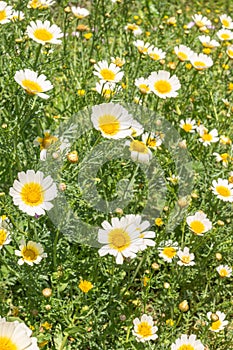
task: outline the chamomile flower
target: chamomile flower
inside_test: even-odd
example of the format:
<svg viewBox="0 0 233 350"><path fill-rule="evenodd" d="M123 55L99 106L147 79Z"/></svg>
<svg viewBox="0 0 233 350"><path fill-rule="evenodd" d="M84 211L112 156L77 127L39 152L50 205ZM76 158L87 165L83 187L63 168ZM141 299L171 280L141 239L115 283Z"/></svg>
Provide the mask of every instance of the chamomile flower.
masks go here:
<svg viewBox="0 0 233 350"><path fill-rule="evenodd" d="M58 138L52 135L51 135L49 130L45 130L44 133L44 137L39 137L39 136L35 139L33 143L38 146L40 146L40 151L41 149L40 156L40 160L44 161L46 158L48 148L50 147L52 143L56 142L58 139Z"/></svg>
<svg viewBox="0 0 233 350"><path fill-rule="evenodd" d="M222 162L222 165L225 167L227 167L229 163L230 160L231 162L233 158L227 153L224 153L220 154L216 152L214 152L213 155L216 156L216 161L218 162Z"/></svg>
<svg viewBox="0 0 233 350"><path fill-rule="evenodd" d="M0 250L4 247L2 246L9 244L11 241L11 229L9 223L9 219L8 221L7 217L1 216L0 219Z"/></svg>
<svg viewBox="0 0 233 350"><path fill-rule="evenodd" d="M47 257L47 253L44 253L44 249L40 243L36 243L32 241L28 241L28 243L27 244L23 238L20 243L19 250L15 250L15 255L20 257L21 258L17 261L19 265L23 265L25 263L31 266L33 266L33 264L39 264L43 258Z"/></svg>
<svg viewBox="0 0 233 350"><path fill-rule="evenodd" d="M184 45L179 45L174 48L174 51L180 61L185 62L183 61L188 61L193 53L193 51L188 47Z"/></svg>
<svg viewBox="0 0 233 350"><path fill-rule="evenodd" d="M212 143L215 143L219 141L218 133L217 129L213 129L213 130L209 132L205 129L201 129L203 128L199 129L199 134L201 137L200 136L199 141L203 143L204 146L208 146Z"/></svg>
<svg viewBox="0 0 233 350"><path fill-rule="evenodd" d="M134 137L140 136L144 131L144 127L137 121L134 118L131 126L131 136Z"/></svg>
<svg viewBox="0 0 233 350"><path fill-rule="evenodd" d="M139 53L143 54L147 54L149 49L151 46L151 44L149 43L144 43L144 41L142 40L137 40L133 42L133 45L136 46L139 52Z"/></svg>
<svg viewBox="0 0 233 350"><path fill-rule="evenodd" d="M10 21L21 21L25 18L25 14L21 11L15 11L15 9L12 13L12 15L10 19L12 20Z"/></svg>
<svg viewBox="0 0 233 350"><path fill-rule="evenodd" d="M233 184L229 183L227 179L222 179L220 178L216 181L217 180L213 180L211 190L212 188L212 191L217 197L225 202L233 202Z"/></svg>
<svg viewBox="0 0 233 350"><path fill-rule="evenodd" d="M55 4L55 1L53 0L30 0L27 5L27 8L37 9L41 10L46 9L50 7L54 4Z"/></svg>
<svg viewBox="0 0 233 350"><path fill-rule="evenodd" d="M199 236L203 236L204 233L212 229L212 225L211 221L207 218L207 216L204 212L200 211L199 211L194 214L195 215L189 216L185 219L187 223L192 232Z"/></svg>
<svg viewBox="0 0 233 350"><path fill-rule="evenodd" d="M46 20L47 21L43 22L40 20L36 20L35 22L31 21L27 27L27 31L26 32L29 37L38 43L44 45L47 43L54 44L59 44L62 42L59 39L63 37L63 34L58 26L54 24L51 25L50 21Z"/></svg>
<svg viewBox="0 0 233 350"><path fill-rule="evenodd" d="M96 91L107 99L111 97L117 93L121 90L121 88L120 86L115 84L115 83L106 82L104 81L99 81L101 82L97 82L95 87Z"/></svg>
<svg viewBox="0 0 233 350"><path fill-rule="evenodd" d="M229 45L227 48L226 52L229 58L233 59L233 45Z"/></svg>
<svg viewBox="0 0 233 350"><path fill-rule="evenodd" d="M46 80L47 79L45 75L44 74L38 75L38 73L33 71L29 69L25 69L16 72L14 78L17 83L30 95L37 95L42 98L47 100L50 96L44 93L50 90L54 87L53 86L50 81Z"/></svg>
<svg viewBox="0 0 233 350"><path fill-rule="evenodd" d="M149 57L154 61L163 60L166 56L166 51L165 53L162 49L152 46L151 45L148 49L148 53L147 51Z"/></svg>
<svg viewBox="0 0 233 350"><path fill-rule="evenodd" d="M171 240L166 240L168 241L161 242L158 248L159 252L159 257L160 257L166 262L171 263L174 257L176 256L178 248L178 243Z"/></svg>
<svg viewBox="0 0 233 350"><path fill-rule="evenodd" d="M135 81L135 86L137 86L141 93L145 95L145 94L149 94L151 91L149 86L148 79L146 79L142 77L141 78L137 78Z"/></svg>
<svg viewBox="0 0 233 350"><path fill-rule="evenodd" d="M214 332L218 332L222 330L226 327L229 322L226 320L225 319L226 316L225 313L218 311L216 311L214 315L218 317L215 318L219 318L217 320L212 322L210 328L208 329ZM208 312L207 314L207 318L211 321L212 321L212 312Z"/></svg>
<svg viewBox="0 0 233 350"><path fill-rule="evenodd" d="M124 74L124 72L121 72L119 67L112 63L110 63L110 66L106 60L102 60L104 61L100 61L96 64L94 66L95 71L92 73L97 76L103 81L108 82L115 83L119 82L122 78Z"/></svg>
<svg viewBox="0 0 233 350"><path fill-rule="evenodd" d="M195 265L194 258L195 260L195 258L194 254L189 252L189 248L185 246L183 250L179 249L177 253L177 257L178 256L180 260L177 263L178 265L183 266L191 266Z"/></svg>
<svg viewBox="0 0 233 350"><path fill-rule="evenodd" d="M233 29L233 22L231 17L225 14L224 14L220 16L219 16L221 23L223 27L229 29Z"/></svg>
<svg viewBox="0 0 233 350"><path fill-rule="evenodd" d="M157 326L154 326L154 322L152 317L145 314L143 314L141 318L142 319L136 318L133 320L134 328L132 332L138 342L143 342L143 343L150 340L154 340L158 338L158 336L156 333L158 330Z"/></svg>
<svg viewBox="0 0 233 350"><path fill-rule="evenodd" d="M18 173L18 177L19 181L15 180L12 187L10 189L10 194L13 198L13 201L15 205L19 206L19 209L31 216L38 215L45 215L45 210L49 210L54 206L51 202L57 195L57 189L55 184L50 176L44 177L43 172L39 171L35 172L34 170L27 170L26 174L24 171Z"/></svg>
<svg viewBox="0 0 233 350"><path fill-rule="evenodd" d="M79 19L82 19L88 16L90 13L86 8L82 8L78 6L71 6L71 10L74 16Z"/></svg>
<svg viewBox="0 0 233 350"><path fill-rule="evenodd" d="M202 344L200 340L196 339L196 335L191 334L190 336L186 335L187 334L182 334L180 338L176 339L175 344L174 342L171 346L171 350L203 350L205 349L203 344Z"/></svg>
<svg viewBox="0 0 233 350"><path fill-rule="evenodd" d="M113 63L118 67L122 67L125 63L125 59L123 59L117 56L118 57L111 57L111 62Z"/></svg>
<svg viewBox="0 0 233 350"><path fill-rule="evenodd" d="M219 30L216 34L221 41L228 41L233 39L233 32L228 29L223 29Z"/></svg>
<svg viewBox="0 0 233 350"><path fill-rule="evenodd" d="M191 63L194 68L201 71L211 67L213 65L213 61L212 58L207 55L201 53L199 54L193 53L195 54L191 55L190 60Z"/></svg>
<svg viewBox="0 0 233 350"><path fill-rule="evenodd" d="M196 14L192 16L192 18L196 25L197 26L200 28L202 27L206 27L211 26L211 22L207 17L203 16L200 14Z"/></svg>
<svg viewBox="0 0 233 350"><path fill-rule="evenodd" d="M26 350L24 349L33 350L39 350L39 348L37 344L37 340L35 337L31 337L32 333L32 330L25 325L24 323L16 321L10 322L6 321L6 319L0 317L0 340L1 348L5 350Z"/></svg>
<svg viewBox="0 0 233 350"><path fill-rule="evenodd" d="M152 158L152 153L151 151L143 141L135 140L131 140L133 141L128 141L124 144L127 146L129 146L129 149L131 153L131 159L134 161L141 163L149 163Z"/></svg>
<svg viewBox="0 0 233 350"><path fill-rule="evenodd" d="M174 174L170 175L172 176L165 178L172 183L174 185L178 184L179 180L180 180L180 176L178 176Z"/></svg>
<svg viewBox="0 0 233 350"><path fill-rule="evenodd" d="M152 92L161 98L165 99L168 97L175 97L178 95L177 90L179 90L181 86L179 80L176 75L174 75L170 77L170 73L166 71L162 70L161 70L157 72L152 72L148 78L149 86Z"/></svg>
<svg viewBox="0 0 233 350"><path fill-rule="evenodd" d="M128 225L128 222L124 219L112 218L111 223L105 221L102 223L102 227L98 232L98 242L104 245L98 251L100 256L104 256L108 254L113 255L116 259L116 264L123 264L124 258L135 258L137 253L140 249L143 244L143 239L139 237L137 226L134 224Z"/></svg>
<svg viewBox="0 0 233 350"><path fill-rule="evenodd" d="M218 42L215 40L210 38L210 36L207 36L203 35L198 37L200 41L205 48L211 48L209 49L215 48L220 46L219 42Z"/></svg>
<svg viewBox="0 0 233 350"><path fill-rule="evenodd" d="M232 272L232 268L230 266L226 265L221 265L216 268L216 269L220 276L220 277L224 278L227 277L231 277Z"/></svg>
<svg viewBox="0 0 233 350"><path fill-rule="evenodd" d="M180 127L186 132L190 133L194 133L196 129L196 121L191 119L192 118L187 118L186 120L182 119L180 122Z"/></svg>
<svg viewBox="0 0 233 350"><path fill-rule="evenodd" d="M131 135L131 128L133 119L126 109L119 104L111 103L103 103L103 104L92 106L91 120L95 129L100 131L103 137L110 139L117 139L124 138Z"/></svg>
<svg viewBox="0 0 233 350"><path fill-rule="evenodd" d="M129 32L131 32L136 36L138 36L142 34L142 30L138 25L134 23L129 23L131 24L127 24L124 29Z"/></svg>
<svg viewBox="0 0 233 350"><path fill-rule="evenodd" d="M156 149L162 144L162 140L160 136L155 135L155 133L153 132L147 133L149 132L145 132L142 136L142 142L143 142L149 147L155 150Z"/></svg>
<svg viewBox="0 0 233 350"><path fill-rule="evenodd" d="M0 1L0 24L10 23L9 22L11 21L13 8L11 7L13 6L8 6L8 4L6 2L2 1Z"/></svg>

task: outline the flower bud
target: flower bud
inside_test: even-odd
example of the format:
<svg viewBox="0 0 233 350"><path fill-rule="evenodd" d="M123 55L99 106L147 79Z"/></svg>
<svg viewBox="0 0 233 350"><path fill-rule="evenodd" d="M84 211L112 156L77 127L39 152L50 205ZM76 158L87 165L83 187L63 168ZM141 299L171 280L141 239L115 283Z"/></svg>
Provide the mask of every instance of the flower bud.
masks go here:
<svg viewBox="0 0 233 350"><path fill-rule="evenodd" d="M214 322L218 321L219 319L218 315L214 313L212 313L211 316L211 320Z"/></svg>
<svg viewBox="0 0 233 350"><path fill-rule="evenodd" d="M52 294L52 289L50 288L46 288L42 290L42 293L44 297L50 297Z"/></svg>
<svg viewBox="0 0 233 350"><path fill-rule="evenodd" d="M77 163L79 158L78 155L77 151L73 151L67 154L67 158L70 163Z"/></svg>
<svg viewBox="0 0 233 350"><path fill-rule="evenodd" d="M188 300L183 300L179 305L179 307L180 311L185 312L189 310L189 305L187 301Z"/></svg>
<svg viewBox="0 0 233 350"><path fill-rule="evenodd" d="M220 261L221 259L222 261L222 254L218 252L218 254L217 252L215 256L216 258L216 259Z"/></svg>
<svg viewBox="0 0 233 350"><path fill-rule="evenodd" d="M59 190L61 191L65 191L66 189L66 184L64 183L60 183L59 186Z"/></svg>
<svg viewBox="0 0 233 350"><path fill-rule="evenodd" d="M151 266L152 268L152 269L156 271L159 270L160 266L158 263L154 262L154 264L153 262Z"/></svg>

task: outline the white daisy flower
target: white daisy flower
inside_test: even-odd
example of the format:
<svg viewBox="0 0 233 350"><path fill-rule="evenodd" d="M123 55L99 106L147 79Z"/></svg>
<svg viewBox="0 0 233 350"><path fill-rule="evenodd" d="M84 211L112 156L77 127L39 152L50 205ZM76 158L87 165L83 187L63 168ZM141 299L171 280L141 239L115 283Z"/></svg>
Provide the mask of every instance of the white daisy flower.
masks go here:
<svg viewBox="0 0 233 350"><path fill-rule="evenodd" d="M156 61L164 59L166 56L166 52L162 51L162 49L152 46L148 48L148 56L154 61Z"/></svg>
<svg viewBox="0 0 233 350"><path fill-rule="evenodd" d="M149 147L155 150L156 149L162 144L162 140L161 140L160 136L155 135L155 133L153 132L145 132L142 136L142 142L143 142Z"/></svg>
<svg viewBox="0 0 233 350"><path fill-rule="evenodd" d="M131 153L131 159L136 162L143 163L149 163L152 158L152 153L150 149L148 148L144 142L137 140L131 140L133 141L128 141L124 144L127 146L129 146L129 149Z"/></svg>
<svg viewBox="0 0 233 350"><path fill-rule="evenodd" d="M27 170L27 172L22 172L18 173L18 177L19 181L15 180L12 187L10 189L10 194L13 198L13 201L15 205L19 206L19 209L31 216L38 215L45 215L45 210L49 210L54 206L50 201L57 197L57 190L56 185L50 175L44 178L43 172L39 171L35 172L34 170Z"/></svg>
<svg viewBox="0 0 233 350"><path fill-rule="evenodd" d="M214 332L218 332L224 329L225 327L229 322L226 320L225 319L226 315L222 312L218 311L216 311L214 315L214 316L216 319L216 321L214 321L211 323L211 327L208 329ZM207 314L207 318L211 321L213 320L213 316L212 312L208 312Z"/></svg>
<svg viewBox="0 0 233 350"><path fill-rule="evenodd" d="M216 182L216 180L213 180L211 189L214 194L218 196L216 197L226 202L233 202L233 184L229 183L227 179L223 179L219 178Z"/></svg>
<svg viewBox="0 0 233 350"><path fill-rule="evenodd" d="M114 83L102 81L96 83L96 88L95 86L96 91L107 99L111 97L117 93L121 90L121 86L117 85Z"/></svg>
<svg viewBox="0 0 233 350"><path fill-rule="evenodd" d="M128 111L119 104L111 103L103 103L103 104L92 106L91 120L95 129L100 131L103 137L110 139L117 139L124 138L131 135L131 128L133 120L132 116L128 112Z"/></svg>
<svg viewBox="0 0 233 350"><path fill-rule="evenodd" d="M138 342L143 342L143 343L150 340L154 340L158 338L158 336L156 333L158 330L157 326L154 326L154 322L152 317L145 314L143 314L141 318L142 319L136 318L133 320L134 328L132 332Z"/></svg>
<svg viewBox="0 0 233 350"><path fill-rule="evenodd" d="M140 136L144 131L144 127L137 121L134 119L133 119L131 127L131 136L134 137Z"/></svg>
<svg viewBox="0 0 233 350"><path fill-rule="evenodd" d="M10 19L12 20L10 21L21 21L25 18L25 14L21 11L15 11L15 9L12 13L12 15Z"/></svg>
<svg viewBox="0 0 233 350"><path fill-rule="evenodd" d="M47 257L47 253L44 253L44 250L41 244L30 241L27 244L23 238L20 243L19 250L15 250L15 255L21 257L18 261L18 265L22 265L25 263L31 266L33 266L33 264L39 264L43 258Z"/></svg>
<svg viewBox="0 0 233 350"><path fill-rule="evenodd" d="M178 243L176 242L171 241L173 240L169 240L161 242L158 248L159 252L159 257L160 257L166 262L171 263L173 259L176 256L177 252L178 248L179 250Z"/></svg>
<svg viewBox="0 0 233 350"><path fill-rule="evenodd" d="M151 91L149 86L148 79L146 79L142 77L135 79L135 86L137 86L141 93L144 94L149 94Z"/></svg>
<svg viewBox="0 0 233 350"><path fill-rule="evenodd" d="M213 129L213 130L209 132L205 129L199 129L199 134L201 137L200 136L199 141L203 143L204 146L207 146L211 144L211 143L215 143L219 141L218 133L217 129Z"/></svg>
<svg viewBox="0 0 233 350"><path fill-rule="evenodd" d="M1 216L0 219L0 250L4 247L2 246L9 244L11 241L11 228L9 224L9 220L5 216Z"/></svg>
<svg viewBox="0 0 233 350"><path fill-rule="evenodd" d="M114 83L116 83L120 81L123 78L124 72L121 72L119 67L117 67L114 63L110 63L110 66L106 60L103 60L94 65L95 72L94 70L93 74L97 76L103 81Z"/></svg>
<svg viewBox="0 0 233 350"><path fill-rule="evenodd" d="M221 277L225 278L226 277L231 277L232 272L232 268L230 266L226 265L221 265L216 268L216 269L220 276Z"/></svg>
<svg viewBox="0 0 233 350"><path fill-rule="evenodd" d="M25 69L16 72L14 78L17 83L30 95L37 95L42 98L47 100L50 96L44 93L50 90L54 87L53 86L50 81L46 80L47 79L45 75L44 74L38 75L38 73L33 71L29 69Z"/></svg>
<svg viewBox="0 0 233 350"><path fill-rule="evenodd" d="M181 86L179 80L175 74L171 78L169 72L162 70L161 70L157 72L152 72L148 78L149 86L152 92L161 98L174 97L178 96L177 90L179 90Z"/></svg>
<svg viewBox="0 0 233 350"><path fill-rule="evenodd" d="M2 24L9 23L11 20L13 9L13 7L12 6L8 6L8 4L4 1L0 1L0 24Z"/></svg>
<svg viewBox="0 0 233 350"><path fill-rule="evenodd" d="M174 51L180 61L186 61L190 59L191 55L193 55L194 52L188 47L184 45L179 45L174 48Z"/></svg>
<svg viewBox="0 0 233 350"><path fill-rule="evenodd" d="M231 160L231 157L228 153L224 153L220 154L216 152L214 152L213 155L216 156L216 161L218 162L222 162L222 165L225 167L227 167L229 163L230 159L231 161L233 158Z"/></svg>
<svg viewBox="0 0 233 350"><path fill-rule="evenodd" d="M39 9L41 10L46 9L50 7L54 4L55 4L55 1L51 0L30 0L27 5L27 8Z"/></svg>
<svg viewBox="0 0 233 350"><path fill-rule="evenodd" d="M0 341L2 349L7 350L26 350L24 349L31 350L39 350L38 343L37 345L37 340L35 337L31 337L32 333L32 330L25 325L24 323L16 321L10 322L6 321L6 319L0 317Z"/></svg>
<svg viewBox="0 0 233 350"><path fill-rule="evenodd" d="M133 42L133 45L138 48L139 53L143 54L147 54L149 49L151 46L151 44L149 43L144 43L144 41L142 40L137 40Z"/></svg>
<svg viewBox="0 0 233 350"><path fill-rule="evenodd" d="M233 59L233 45L229 45L227 48L226 52L229 58Z"/></svg>
<svg viewBox="0 0 233 350"><path fill-rule="evenodd" d="M127 221L123 218L112 218L111 224L105 220L102 224L103 229L99 229L98 234L98 242L104 245L98 250L99 256L104 256L108 254L113 255L116 259L116 264L123 264L124 258L135 258L137 253L140 249L143 244L143 239L139 237L137 226L134 224L128 225Z"/></svg>
<svg viewBox="0 0 233 350"><path fill-rule="evenodd" d="M182 119L180 122L180 127L185 131L189 133L194 133L196 129L197 125L196 127L196 121L191 119L192 118L187 118L186 120Z"/></svg>
<svg viewBox="0 0 233 350"><path fill-rule="evenodd" d="M190 62L195 69L199 70L203 70L209 68L213 65L213 61L212 58L207 55L201 53L199 54L194 53L190 58Z"/></svg>
<svg viewBox="0 0 233 350"><path fill-rule="evenodd" d="M40 19L35 21L31 21L27 27L27 28L26 32L29 37L38 43L43 45L47 43L55 44L59 44L62 42L59 39L63 37L63 34L58 26L54 24L50 25L52 24L47 20L43 23Z"/></svg>
<svg viewBox="0 0 233 350"><path fill-rule="evenodd" d="M165 178L172 183L174 185L176 185L179 181L180 180L180 176L179 176L172 174L172 176Z"/></svg>
<svg viewBox="0 0 233 350"><path fill-rule="evenodd" d="M207 216L204 212L200 211L197 211L195 214L186 218L186 221L189 226L189 227L195 234L199 236L203 236L204 233L212 229L212 225L211 221L207 218Z"/></svg>
<svg viewBox="0 0 233 350"><path fill-rule="evenodd" d="M71 10L73 14L76 18L81 19L88 16L91 13L85 8L81 8L77 6L71 6Z"/></svg>
<svg viewBox="0 0 233 350"><path fill-rule="evenodd" d="M196 14L192 16L192 18L196 25L197 26L200 28L205 26L206 27L211 26L211 22L207 17L203 16L200 14Z"/></svg>
<svg viewBox="0 0 233 350"><path fill-rule="evenodd" d="M216 34L221 41L228 41L233 39L233 32L228 29L223 29L219 30Z"/></svg>
<svg viewBox="0 0 233 350"><path fill-rule="evenodd" d="M134 23L129 23L131 24L127 24L124 29L127 31L131 32L136 36L138 36L142 34L142 30L138 25Z"/></svg>
<svg viewBox="0 0 233 350"><path fill-rule="evenodd" d="M191 334L190 336L182 334L180 338L176 339L175 344L174 342L171 346L171 350L186 350L184 349L191 350L204 350L205 348L201 341L196 339L196 335Z"/></svg>
<svg viewBox="0 0 233 350"><path fill-rule="evenodd" d="M231 17L226 14L222 14L224 15L219 16L221 23L223 27L229 29L233 29L233 22Z"/></svg>
<svg viewBox="0 0 233 350"><path fill-rule="evenodd" d="M203 35L198 37L204 47L209 48L215 48L220 46L220 43L215 40L210 38L210 36L207 36Z"/></svg>
<svg viewBox="0 0 233 350"><path fill-rule="evenodd" d="M178 250L177 255L178 256L180 260L177 263L178 265L183 266L191 266L195 265L194 258L195 260L195 258L194 254L189 252L189 248L188 247L184 247L183 251L180 249Z"/></svg>

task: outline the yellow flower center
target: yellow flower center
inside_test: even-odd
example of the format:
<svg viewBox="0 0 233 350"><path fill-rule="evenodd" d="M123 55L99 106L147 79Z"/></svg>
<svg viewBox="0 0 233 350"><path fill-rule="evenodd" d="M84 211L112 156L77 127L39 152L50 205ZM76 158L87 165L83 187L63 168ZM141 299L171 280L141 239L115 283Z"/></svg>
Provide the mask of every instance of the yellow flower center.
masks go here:
<svg viewBox="0 0 233 350"><path fill-rule="evenodd" d="M2 336L0 336L0 350L18 350L18 347L12 342L10 338Z"/></svg>
<svg viewBox="0 0 233 350"><path fill-rule="evenodd" d="M181 256L181 261L185 264L189 264L190 262L190 256L183 256L182 258Z"/></svg>
<svg viewBox="0 0 233 350"><path fill-rule="evenodd" d="M202 45L207 48L214 48L214 45L211 44L207 42L203 42Z"/></svg>
<svg viewBox="0 0 233 350"><path fill-rule="evenodd" d="M191 222L190 227L193 232L197 234L200 234L204 232L205 228L204 224L200 221L196 220L196 221Z"/></svg>
<svg viewBox="0 0 233 350"><path fill-rule="evenodd" d="M156 61L160 59L160 55L159 55L155 53L150 53L149 56L150 58Z"/></svg>
<svg viewBox="0 0 233 350"><path fill-rule="evenodd" d="M232 59L233 55L233 50L229 49L228 48L227 53Z"/></svg>
<svg viewBox="0 0 233 350"><path fill-rule="evenodd" d="M39 84L37 82L26 79L22 81L22 84L28 94L32 94L32 95L42 92L43 90Z"/></svg>
<svg viewBox="0 0 233 350"><path fill-rule="evenodd" d="M203 141L212 141L213 137L211 134L206 133L205 132L202 136Z"/></svg>
<svg viewBox="0 0 233 350"><path fill-rule="evenodd" d="M108 240L110 247L119 251L120 252L124 250L128 247L130 246L131 240L131 239L128 233L121 228L117 228L112 230L109 232Z"/></svg>
<svg viewBox="0 0 233 350"><path fill-rule="evenodd" d="M218 330L221 325L221 321L219 320L214 322L211 324L211 329L214 330Z"/></svg>
<svg viewBox="0 0 233 350"><path fill-rule="evenodd" d="M36 206L42 203L44 199L44 195L43 193L44 191L41 185L37 183L31 182L24 185L21 190L21 198L23 202L27 205L32 206Z"/></svg>
<svg viewBox="0 0 233 350"><path fill-rule="evenodd" d="M99 127L105 134L110 135L112 136L117 134L119 132L120 128L120 124L118 120L115 116L111 115L102 115L104 116L99 117L98 124L99 122Z"/></svg>
<svg viewBox="0 0 233 350"><path fill-rule="evenodd" d="M220 155L223 161L227 161L229 156L228 153L224 153Z"/></svg>
<svg viewBox="0 0 233 350"><path fill-rule="evenodd" d="M2 21L6 19L7 18L6 13L6 12L7 11L3 10L1 11L0 12L0 21Z"/></svg>
<svg viewBox="0 0 233 350"><path fill-rule="evenodd" d="M231 194L231 192L227 187L223 186L216 186L216 190L218 193L219 194L224 197L229 197Z"/></svg>
<svg viewBox="0 0 233 350"><path fill-rule="evenodd" d="M185 124L181 127L187 132L190 132L191 131L193 127L192 124Z"/></svg>
<svg viewBox="0 0 233 350"><path fill-rule="evenodd" d="M132 30L133 31L138 29L138 26L135 24L129 24L127 28L128 30Z"/></svg>
<svg viewBox="0 0 233 350"><path fill-rule="evenodd" d="M40 148L43 149L48 149L49 147L52 143L57 141L58 140L57 137L50 135L45 136L43 139L42 139Z"/></svg>
<svg viewBox="0 0 233 350"><path fill-rule="evenodd" d="M44 41L44 42L51 41L53 37L53 34L45 28L39 28L34 31L34 37L39 40Z"/></svg>
<svg viewBox="0 0 233 350"><path fill-rule="evenodd" d="M25 247L24 247L22 251L22 255L25 260L30 261L32 262L36 260L39 254L38 253L37 249L34 247L29 247L31 248Z"/></svg>
<svg viewBox="0 0 233 350"><path fill-rule="evenodd" d="M138 325L137 329L137 333L142 336L144 337L148 337L152 335L152 326L150 325L146 322L142 322Z"/></svg>
<svg viewBox="0 0 233 350"><path fill-rule="evenodd" d="M140 83L139 88L141 92L141 93L145 94L149 92L150 91L149 87L145 84L141 84Z"/></svg>
<svg viewBox="0 0 233 350"><path fill-rule="evenodd" d="M148 153L148 149L147 146L141 141L135 140L130 143L130 151L135 151L139 153L147 154Z"/></svg>
<svg viewBox="0 0 233 350"><path fill-rule="evenodd" d="M189 345L182 344L184 345L182 345L176 350L195 350L195 348L191 345L187 344Z"/></svg>
<svg viewBox="0 0 233 350"><path fill-rule="evenodd" d="M198 27L203 27L204 26L204 22L203 22L199 20L200 21L197 21L195 22Z"/></svg>
<svg viewBox="0 0 233 350"><path fill-rule="evenodd" d="M156 143L156 139L148 138L147 143L147 145L151 147L155 147L157 142Z"/></svg>
<svg viewBox="0 0 233 350"><path fill-rule="evenodd" d="M137 47L139 52L145 54L147 53L148 50L149 49L143 46L139 46Z"/></svg>
<svg viewBox="0 0 233 350"><path fill-rule="evenodd" d="M113 81L115 80L116 74L111 70L107 68L105 68L101 70L100 73L102 77L105 81Z"/></svg>
<svg viewBox="0 0 233 350"><path fill-rule="evenodd" d="M194 64L195 68L199 70L201 70L205 68L206 68L206 66L205 62L201 61L195 61Z"/></svg>
<svg viewBox="0 0 233 350"><path fill-rule="evenodd" d="M184 61L188 59L188 57L186 53L180 51L180 53L179 51L177 55L178 57L181 61Z"/></svg>
<svg viewBox="0 0 233 350"><path fill-rule="evenodd" d="M172 86L171 85L168 81L164 80L160 80L156 82L155 82L154 86L155 90L156 90L160 93L162 94L166 94L170 92L172 90Z"/></svg>
<svg viewBox="0 0 233 350"><path fill-rule="evenodd" d="M172 247L166 247L163 249L163 253L166 257L170 258L173 258L176 254L176 249Z"/></svg>
<svg viewBox="0 0 233 350"><path fill-rule="evenodd" d="M227 29L230 25L230 22L226 19L222 19L222 21L221 21L223 26L227 27Z"/></svg>
<svg viewBox="0 0 233 350"><path fill-rule="evenodd" d="M228 272L225 268L222 268L219 273L221 277L227 277L229 273Z"/></svg>
<svg viewBox="0 0 233 350"><path fill-rule="evenodd" d="M7 233L5 229L1 228L0 229L0 246L2 246L5 242L7 237Z"/></svg>
<svg viewBox="0 0 233 350"><path fill-rule="evenodd" d="M230 39L230 35L227 33L223 33L222 32L221 37L223 40L227 40Z"/></svg>

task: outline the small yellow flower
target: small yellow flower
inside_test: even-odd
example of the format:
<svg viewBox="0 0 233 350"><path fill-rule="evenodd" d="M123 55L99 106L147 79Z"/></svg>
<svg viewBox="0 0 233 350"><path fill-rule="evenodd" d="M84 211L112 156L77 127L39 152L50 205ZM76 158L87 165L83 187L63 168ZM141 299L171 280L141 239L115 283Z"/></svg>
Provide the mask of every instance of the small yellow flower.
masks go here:
<svg viewBox="0 0 233 350"><path fill-rule="evenodd" d="M149 279L146 275L143 279L143 283L144 287L146 287L148 283Z"/></svg>
<svg viewBox="0 0 233 350"><path fill-rule="evenodd" d="M167 325L172 327L173 325L174 327L175 322L171 319L167 319L166 322Z"/></svg>
<svg viewBox="0 0 233 350"><path fill-rule="evenodd" d="M43 341L39 343L38 342L39 348L42 348L48 344L48 341L46 340L44 341Z"/></svg>
<svg viewBox="0 0 233 350"><path fill-rule="evenodd" d="M228 86L228 89L231 91L233 91L233 83L230 82Z"/></svg>
<svg viewBox="0 0 233 350"><path fill-rule="evenodd" d="M52 324L51 324L46 321L47 322L45 322L42 324L40 325L47 330L48 330L52 328Z"/></svg>
<svg viewBox="0 0 233 350"><path fill-rule="evenodd" d="M176 21L177 22L175 17L171 17L167 19L167 24L172 25L176 25Z"/></svg>
<svg viewBox="0 0 233 350"><path fill-rule="evenodd" d="M189 70L192 68L192 64L188 63L185 65L186 69L190 69Z"/></svg>
<svg viewBox="0 0 233 350"><path fill-rule="evenodd" d="M88 293L90 289L91 290L93 287L93 286L91 282L85 280L81 280L78 286L84 293Z"/></svg>
<svg viewBox="0 0 233 350"><path fill-rule="evenodd" d="M211 49L209 48L205 48L202 50L204 54L208 54L207 55L211 53Z"/></svg>
<svg viewBox="0 0 233 350"><path fill-rule="evenodd" d="M223 69L228 70L229 70L229 65L225 64L223 64L222 67Z"/></svg>
<svg viewBox="0 0 233 350"><path fill-rule="evenodd" d="M84 89L78 89L78 91L77 92L79 96L84 96L86 92Z"/></svg>
<svg viewBox="0 0 233 350"><path fill-rule="evenodd" d="M29 327L33 332L35 329L35 327L31 325L29 325Z"/></svg>
<svg viewBox="0 0 233 350"><path fill-rule="evenodd" d="M163 222L162 218L156 218L155 220L155 224L160 227L161 226L165 223Z"/></svg>
<svg viewBox="0 0 233 350"><path fill-rule="evenodd" d="M88 40L94 35L91 33L86 33L83 35L86 40Z"/></svg>
<svg viewBox="0 0 233 350"><path fill-rule="evenodd" d="M137 16L136 14L133 18L135 19L133 20L138 20L139 18L138 14Z"/></svg>
<svg viewBox="0 0 233 350"><path fill-rule="evenodd" d="M146 31L145 34L148 38L151 34L149 31Z"/></svg>

